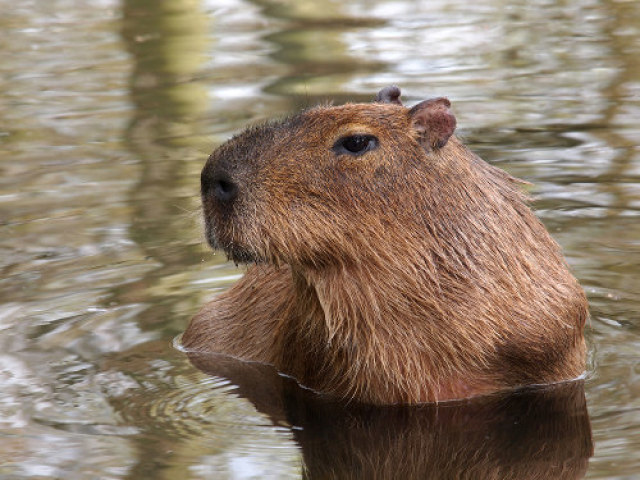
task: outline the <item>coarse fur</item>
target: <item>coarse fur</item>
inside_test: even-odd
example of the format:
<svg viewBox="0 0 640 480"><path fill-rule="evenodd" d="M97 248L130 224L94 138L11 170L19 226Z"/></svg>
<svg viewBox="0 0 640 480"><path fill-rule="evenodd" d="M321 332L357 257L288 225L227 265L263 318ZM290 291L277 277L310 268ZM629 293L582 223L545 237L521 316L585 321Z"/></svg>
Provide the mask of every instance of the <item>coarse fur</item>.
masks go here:
<svg viewBox="0 0 640 480"><path fill-rule="evenodd" d="M312 389L375 404L436 402L473 396L530 384L551 383L578 377L584 371L585 349L583 330L588 313L585 295L568 268L557 245L529 208L519 180L481 160L452 135L456 123L446 98L425 101L410 109L395 102L316 107L283 121L251 128L214 150L202 172L202 200L208 240L214 247L224 249L234 261L252 264L238 283L208 304L195 316L182 338L186 350L213 351L253 361L270 363ZM344 138L366 135L377 139L372 148L356 155L336 148ZM378 98L398 98L388 92Z"/></svg>

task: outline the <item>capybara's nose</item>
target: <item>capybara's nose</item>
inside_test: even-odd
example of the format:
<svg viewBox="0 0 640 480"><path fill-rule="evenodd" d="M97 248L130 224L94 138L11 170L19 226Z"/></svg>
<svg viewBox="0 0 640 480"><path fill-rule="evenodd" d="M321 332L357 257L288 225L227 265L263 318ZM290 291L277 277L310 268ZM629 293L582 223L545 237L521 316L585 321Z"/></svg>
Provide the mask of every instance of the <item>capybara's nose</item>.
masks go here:
<svg viewBox="0 0 640 480"><path fill-rule="evenodd" d="M223 165L212 163L210 159L201 172L201 191L203 198L208 198L222 205L229 205L237 198L239 191L239 187L236 181L232 177Z"/></svg>
<svg viewBox="0 0 640 480"><path fill-rule="evenodd" d="M238 195L238 185L227 175L224 174L214 175L210 188L213 195L220 203L225 204L231 203Z"/></svg>

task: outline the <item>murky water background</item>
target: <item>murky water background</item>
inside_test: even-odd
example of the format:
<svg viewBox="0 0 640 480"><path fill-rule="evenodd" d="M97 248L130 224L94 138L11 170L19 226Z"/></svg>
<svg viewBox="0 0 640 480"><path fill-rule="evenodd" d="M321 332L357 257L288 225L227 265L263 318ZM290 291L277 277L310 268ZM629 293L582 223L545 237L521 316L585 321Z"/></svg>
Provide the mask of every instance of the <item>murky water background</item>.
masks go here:
<svg viewBox="0 0 640 480"><path fill-rule="evenodd" d="M178 0L0 1L0 452L0 478L300 478L304 471L300 436L288 421L275 421L237 392L229 381L202 373L171 345L201 303L237 280L241 272L203 245L198 214L199 171L210 150L250 122L291 112L320 101L369 101L383 85L399 83L409 104L436 94L452 98L462 136L483 158L536 185L538 213L564 249L571 266L589 295L592 313L589 337L592 362L585 390L595 450L585 478L640 478L640 115L640 3L632 0L436 1Z"/></svg>

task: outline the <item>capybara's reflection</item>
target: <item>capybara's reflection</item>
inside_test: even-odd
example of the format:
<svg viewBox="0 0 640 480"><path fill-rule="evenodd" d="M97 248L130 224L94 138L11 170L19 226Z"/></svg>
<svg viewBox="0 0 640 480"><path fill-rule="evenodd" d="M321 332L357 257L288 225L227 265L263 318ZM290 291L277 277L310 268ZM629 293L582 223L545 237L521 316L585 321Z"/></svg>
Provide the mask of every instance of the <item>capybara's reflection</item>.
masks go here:
<svg viewBox="0 0 640 480"><path fill-rule="evenodd" d="M269 415L275 423L290 423L303 452L305 476L310 479L540 479L577 479L584 477L593 449L590 426L582 380L474 398L462 401L414 406L376 406L334 400L300 387L294 380L280 375L269 365L243 362L223 355L191 353L188 357L195 366L208 374L227 378L238 387L237 393L249 399L258 410Z"/></svg>

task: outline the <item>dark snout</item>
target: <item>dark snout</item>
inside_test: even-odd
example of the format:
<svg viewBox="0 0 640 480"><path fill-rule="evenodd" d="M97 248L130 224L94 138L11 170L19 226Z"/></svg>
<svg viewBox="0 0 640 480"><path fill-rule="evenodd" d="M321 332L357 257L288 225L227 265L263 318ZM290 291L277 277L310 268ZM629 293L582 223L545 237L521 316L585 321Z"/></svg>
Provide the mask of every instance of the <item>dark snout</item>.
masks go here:
<svg viewBox="0 0 640 480"><path fill-rule="evenodd" d="M230 161L223 157L215 158L213 154L208 160L201 173L201 194L207 241L213 249L223 249L231 259L239 263L247 263L255 257L242 247L242 220L243 216L239 197L244 194L241 180L246 173L246 169L240 168L235 161Z"/></svg>
<svg viewBox="0 0 640 480"><path fill-rule="evenodd" d="M264 141L256 140L255 130L250 130L233 138L216 149L208 159L201 173L201 199L207 240L213 249L223 249L228 257L238 263L247 263L261 258L252 247L258 241L249 235L255 230L249 227L256 224L256 191L260 188L257 178L259 164L256 159L262 158L261 152L255 145L264 145Z"/></svg>
<svg viewBox="0 0 640 480"><path fill-rule="evenodd" d="M201 191L204 202L212 202L217 203L219 207L226 208L231 205L238 196L239 192L239 188L238 181L224 164L224 162L214 162L209 160L203 169L201 175Z"/></svg>

